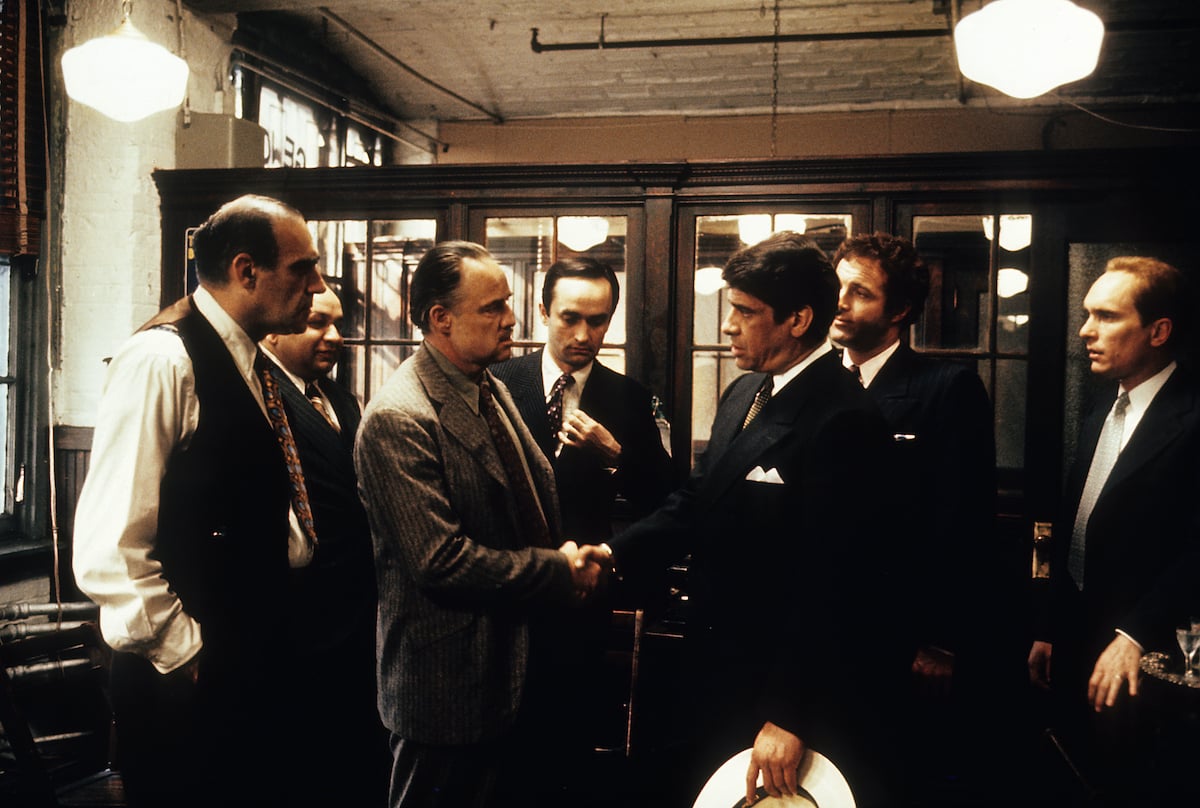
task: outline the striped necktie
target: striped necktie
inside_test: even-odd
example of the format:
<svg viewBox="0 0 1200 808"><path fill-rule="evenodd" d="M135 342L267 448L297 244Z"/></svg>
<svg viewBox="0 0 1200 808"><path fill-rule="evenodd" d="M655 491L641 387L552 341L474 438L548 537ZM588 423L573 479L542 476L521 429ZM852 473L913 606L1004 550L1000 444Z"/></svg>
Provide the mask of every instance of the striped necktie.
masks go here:
<svg viewBox="0 0 1200 808"><path fill-rule="evenodd" d="M752 422L765 406L770 399L773 387L773 377L768 375L756 393L753 401L745 417L742 427L743 431Z"/></svg>
<svg viewBox="0 0 1200 808"><path fill-rule="evenodd" d="M305 394L313 406L331 426L334 430L340 433L340 428L330 413L317 382L308 382L305 389Z"/></svg>
<svg viewBox="0 0 1200 808"><path fill-rule="evenodd" d="M491 432L493 443L502 463L516 502L520 524L529 533L526 537L530 546L549 547L553 545L546 519L534 489L530 475L521 457L519 448L499 414L486 370L480 382L479 408Z"/></svg>

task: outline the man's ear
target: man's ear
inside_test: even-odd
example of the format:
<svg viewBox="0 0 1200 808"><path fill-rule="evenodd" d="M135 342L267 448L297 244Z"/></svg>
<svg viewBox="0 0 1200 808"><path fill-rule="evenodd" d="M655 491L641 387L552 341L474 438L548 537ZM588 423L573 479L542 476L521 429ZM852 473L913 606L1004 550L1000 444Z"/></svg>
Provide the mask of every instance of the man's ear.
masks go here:
<svg viewBox="0 0 1200 808"><path fill-rule="evenodd" d="M543 323L548 325L549 320L549 316L546 308L544 302L538 302L538 309L542 319Z"/></svg>
<svg viewBox="0 0 1200 808"><path fill-rule="evenodd" d="M1160 318L1152 323L1150 329L1150 343L1152 347L1162 347L1169 339L1172 332L1173 324L1169 318Z"/></svg>
<svg viewBox="0 0 1200 808"><path fill-rule="evenodd" d="M889 321L891 325L896 326L900 325L908 316L911 309L911 305L906 305L905 307L891 317Z"/></svg>
<svg viewBox="0 0 1200 808"><path fill-rule="evenodd" d="M790 326L789 330L792 336L796 338L803 337L807 332L811 326L813 319L813 311L811 307L807 306L800 310L795 312L790 315Z"/></svg>
<svg viewBox="0 0 1200 808"><path fill-rule="evenodd" d="M257 268L251 256L246 253L239 253L233 258L228 271L230 282L249 290L256 288L257 278Z"/></svg>
<svg viewBox="0 0 1200 808"><path fill-rule="evenodd" d="M434 304L429 311L429 322L432 329L443 335L447 335L449 332L453 315L450 309L443 305L439 304Z"/></svg>

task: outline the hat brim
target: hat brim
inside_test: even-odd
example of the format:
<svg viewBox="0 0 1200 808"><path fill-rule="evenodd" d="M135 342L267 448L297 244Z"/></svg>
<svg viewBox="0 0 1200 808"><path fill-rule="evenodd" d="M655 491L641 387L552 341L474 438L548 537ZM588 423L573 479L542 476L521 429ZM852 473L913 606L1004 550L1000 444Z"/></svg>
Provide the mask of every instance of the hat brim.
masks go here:
<svg viewBox="0 0 1200 808"><path fill-rule="evenodd" d="M808 749L798 771L799 794L794 796L768 797L761 787L762 776L760 771L758 795L762 798L752 804L757 808L843 808L855 808L856 804L848 784L843 775L830 760L814 750ZM753 749L746 749L727 760L708 780L693 804L693 808L745 808L745 780Z"/></svg>

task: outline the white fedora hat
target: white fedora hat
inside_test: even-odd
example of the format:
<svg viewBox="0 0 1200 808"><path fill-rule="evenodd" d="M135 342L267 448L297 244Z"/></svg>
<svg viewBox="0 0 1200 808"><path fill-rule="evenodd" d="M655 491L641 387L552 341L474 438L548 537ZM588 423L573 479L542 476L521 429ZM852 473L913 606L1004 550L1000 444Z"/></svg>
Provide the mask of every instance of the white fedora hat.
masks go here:
<svg viewBox="0 0 1200 808"><path fill-rule="evenodd" d="M808 749L798 770L799 793L795 796L771 797L761 787L763 775L759 774L758 800L751 804L759 808L855 808L855 800L843 775L831 761L816 751ZM692 808L746 808L745 795L745 780L753 749L746 749L727 760L708 780L695 801Z"/></svg>

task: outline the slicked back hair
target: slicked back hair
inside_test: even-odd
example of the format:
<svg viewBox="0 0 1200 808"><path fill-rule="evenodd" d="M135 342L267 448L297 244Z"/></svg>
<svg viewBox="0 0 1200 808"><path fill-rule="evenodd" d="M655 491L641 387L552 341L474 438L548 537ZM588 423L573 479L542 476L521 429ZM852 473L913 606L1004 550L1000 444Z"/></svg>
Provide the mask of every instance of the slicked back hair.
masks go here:
<svg viewBox="0 0 1200 808"><path fill-rule="evenodd" d="M1158 259L1141 256L1119 256L1110 260L1105 267L1105 272L1126 272L1138 279L1133 302L1143 326L1163 317L1172 321L1171 335L1164 347L1173 353L1191 338L1191 330L1186 315L1189 310L1190 292L1186 276L1179 269Z"/></svg>
<svg viewBox="0 0 1200 808"><path fill-rule="evenodd" d="M740 250L729 259L722 272L722 278L730 287L754 296L772 308L776 323L781 322L794 312L810 306L813 314L812 323L803 340L806 345L814 345L824 340L836 313L839 284L832 264L827 256L812 238L790 231L779 231L758 243Z"/></svg>
<svg viewBox="0 0 1200 808"><path fill-rule="evenodd" d="M457 293L461 283L463 262L468 259L480 261L495 260L484 246L468 241L446 241L436 245L423 256L413 274L409 287L410 314L413 324L424 332L428 331L430 310L437 304L451 309L457 300Z"/></svg>
<svg viewBox="0 0 1200 808"><path fill-rule="evenodd" d="M547 271L542 290L542 302L548 313L551 307L554 287L560 278L604 279L609 283L611 290L611 300L610 313L616 309L620 294L618 279L614 271L609 265L588 257L565 258L553 263Z"/></svg>

